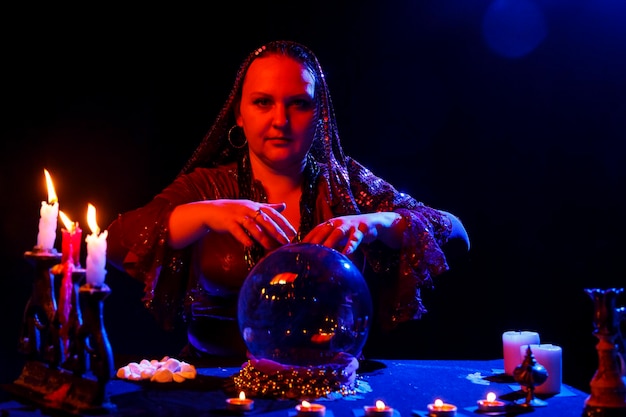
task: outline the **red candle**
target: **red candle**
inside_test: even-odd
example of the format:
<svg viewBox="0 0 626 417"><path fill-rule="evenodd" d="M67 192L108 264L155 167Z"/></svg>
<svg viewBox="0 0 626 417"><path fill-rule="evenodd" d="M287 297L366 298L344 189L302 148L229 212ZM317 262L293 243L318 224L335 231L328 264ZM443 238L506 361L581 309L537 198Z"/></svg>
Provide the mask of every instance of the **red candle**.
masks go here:
<svg viewBox="0 0 626 417"><path fill-rule="evenodd" d="M63 223L66 227L62 229L62 258L61 262L64 263L71 259L73 266L80 268L80 255L81 247L82 231L76 222L71 221L67 215L61 210L59 214Z"/></svg>
<svg viewBox="0 0 626 417"><path fill-rule="evenodd" d="M73 303L72 294L73 285L72 276L75 266L69 261L63 263L63 276L60 288L58 312L59 316L59 336L61 341L62 347L63 360L67 360L69 356L70 335L69 334L69 319Z"/></svg>
<svg viewBox="0 0 626 417"><path fill-rule="evenodd" d="M229 398L226 400L227 404L227 409L231 411L248 411L252 409L254 404L254 400L246 398L245 393L241 391L238 398Z"/></svg>
<svg viewBox="0 0 626 417"><path fill-rule="evenodd" d="M309 401L302 401L302 404L296 405L297 417L324 417L326 411L326 407L320 404L312 403L307 402Z"/></svg>
<svg viewBox="0 0 626 417"><path fill-rule="evenodd" d="M436 399L434 403L427 405L428 411L428 417L452 417L456 416L457 409L456 405L444 403L441 399Z"/></svg>
<svg viewBox="0 0 626 417"><path fill-rule="evenodd" d="M505 403L502 401L496 400L496 394L492 392L489 392L486 399L480 400L478 402L478 408L480 411L495 412L500 412L505 410Z"/></svg>
<svg viewBox="0 0 626 417"><path fill-rule="evenodd" d="M393 414L393 408L389 407L381 400L377 400L375 406L364 406L364 412L366 417L391 417Z"/></svg>

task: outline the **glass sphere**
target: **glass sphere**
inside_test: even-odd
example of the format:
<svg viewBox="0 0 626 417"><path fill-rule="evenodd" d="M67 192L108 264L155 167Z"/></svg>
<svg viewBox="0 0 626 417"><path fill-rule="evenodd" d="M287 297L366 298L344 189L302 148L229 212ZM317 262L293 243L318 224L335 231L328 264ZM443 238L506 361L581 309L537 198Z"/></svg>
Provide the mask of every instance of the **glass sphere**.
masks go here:
<svg viewBox="0 0 626 417"><path fill-rule="evenodd" d="M372 316L372 301L369 289L362 274L346 256L335 250L316 244L297 243L287 245L275 250L260 260L250 272L243 284L238 299L238 318L240 331L250 353L257 359L269 359L285 364L300 366L315 366L330 363L337 353L345 352L358 357L366 341Z"/></svg>

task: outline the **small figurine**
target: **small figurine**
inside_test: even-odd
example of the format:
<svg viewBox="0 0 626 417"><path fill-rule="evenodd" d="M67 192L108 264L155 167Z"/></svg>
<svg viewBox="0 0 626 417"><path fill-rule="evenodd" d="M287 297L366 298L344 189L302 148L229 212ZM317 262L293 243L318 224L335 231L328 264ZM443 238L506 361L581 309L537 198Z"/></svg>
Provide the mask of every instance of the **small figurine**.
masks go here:
<svg viewBox="0 0 626 417"><path fill-rule="evenodd" d="M534 393L535 387L544 383L547 379L548 373L544 366L536 362L529 344L523 361L523 362L514 369L513 376L516 382L520 383L526 393L525 399L521 403L521 400L518 404L524 407L531 407L546 406L548 402L534 397Z"/></svg>

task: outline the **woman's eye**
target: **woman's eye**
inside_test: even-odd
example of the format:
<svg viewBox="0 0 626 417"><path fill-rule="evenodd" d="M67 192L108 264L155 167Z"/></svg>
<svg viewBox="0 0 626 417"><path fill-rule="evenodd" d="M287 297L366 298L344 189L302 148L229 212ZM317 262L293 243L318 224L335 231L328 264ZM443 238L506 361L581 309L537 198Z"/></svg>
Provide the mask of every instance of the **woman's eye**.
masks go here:
<svg viewBox="0 0 626 417"><path fill-rule="evenodd" d="M311 101L302 99L303 100L295 100L292 104L296 107L302 109L309 109L311 108L313 104Z"/></svg>
<svg viewBox="0 0 626 417"><path fill-rule="evenodd" d="M254 104L260 106L264 107L270 105L271 101L269 99L263 98L259 98L254 100Z"/></svg>

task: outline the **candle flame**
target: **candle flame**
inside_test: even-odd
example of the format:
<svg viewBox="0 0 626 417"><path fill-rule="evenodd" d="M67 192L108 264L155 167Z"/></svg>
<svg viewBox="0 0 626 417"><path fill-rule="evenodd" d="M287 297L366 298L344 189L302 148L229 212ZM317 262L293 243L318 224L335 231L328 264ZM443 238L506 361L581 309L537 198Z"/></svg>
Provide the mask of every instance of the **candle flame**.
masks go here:
<svg viewBox="0 0 626 417"><path fill-rule="evenodd" d="M239 394L239 399L241 400L245 400L246 398L245 394L242 390Z"/></svg>
<svg viewBox="0 0 626 417"><path fill-rule="evenodd" d="M48 203L50 204L54 204L58 202L57 194L56 194L55 190L51 177L49 173L45 168L44 172L46 180L48 196Z"/></svg>
<svg viewBox="0 0 626 417"><path fill-rule="evenodd" d="M67 231L71 232L75 232L76 224L72 221L69 218L64 212L60 210L59 215Z"/></svg>
<svg viewBox="0 0 626 417"><path fill-rule="evenodd" d="M304 408L310 408L311 406L311 405L308 401L304 400L303 402L302 400L301 406Z"/></svg>
<svg viewBox="0 0 626 417"><path fill-rule="evenodd" d="M487 400L488 402L492 402L495 401L496 397L496 394L492 392L489 392L487 395Z"/></svg>
<svg viewBox="0 0 626 417"><path fill-rule="evenodd" d="M96 217L96 211L95 206L94 206L90 203L88 203L88 208L87 219L88 225L93 234L97 236L100 232L100 230L97 224Z"/></svg>
<svg viewBox="0 0 626 417"><path fill-rule="evenodd" d="M285 285L285 284L294 282L295 280L298 276L298 274L294 273L286 272L282 272L280 273L279 273L271 279L269 284L272 285Z"/></svg>
<svg viewBox="0 0 626 417"><path fill-rule="evenodd" d="M434 403L435 406L438 407L442 407L443 405L443 401L440 399L436 399Z"/></svg>
<svg viewBox="0 0 626 417"><path fill-rule="evenodd" d="M385 409L385 403L381 400L377 400L375 404L376 405L376 409L381 411Z"/></svg>

